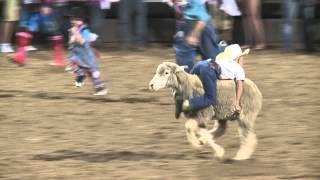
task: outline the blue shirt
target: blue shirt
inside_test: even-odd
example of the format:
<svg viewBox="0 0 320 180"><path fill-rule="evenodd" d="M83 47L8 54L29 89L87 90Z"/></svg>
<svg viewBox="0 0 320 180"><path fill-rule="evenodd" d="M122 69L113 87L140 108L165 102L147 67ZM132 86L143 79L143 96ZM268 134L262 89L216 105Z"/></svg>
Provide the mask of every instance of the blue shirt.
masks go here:
<svg viewBox="0 0 320 180"><path fill-rule="evenodd" d="M185 19L190 20L205 21L205 22L211 19L210 15L208 13L205 4L206 3L202 0L187 0L188 4L187 6L182 9L182 13L183 13Z"/></svg>
<svg viewBox="0 0 320 180"><path fill-rule="evenodd" d="M86 43L90 43L92 38L91 39L92 35L92 34L89 29L87 25L82 25L79 29L80 34L82 38L83 38Z"/></svg>

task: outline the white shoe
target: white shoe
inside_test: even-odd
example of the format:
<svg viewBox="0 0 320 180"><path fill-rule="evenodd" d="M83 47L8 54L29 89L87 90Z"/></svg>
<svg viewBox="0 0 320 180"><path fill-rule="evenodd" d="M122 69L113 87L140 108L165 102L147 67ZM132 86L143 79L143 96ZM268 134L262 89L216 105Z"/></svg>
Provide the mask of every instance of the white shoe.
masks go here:
<svg viewBox="0 0 320 180"><path fill-rule="evenodd" d="M29 46L27 46L26 49L28 51L37 51L38 49L31 45Z"/></svg>
<svg viewBox="0 0 320 180"><path fill-rule="evenodd" d="M75 70L74 69L72 66L69 65L65 67L65 71L71 73Z"/></svg>
<svg viewBox="0 0 320 180"><path fill-rule="evenodd" d="M93 94L96 96L102 96L107 94L108 93L108 89L102 89L97 91L95 91L97 92Z"/></svg>
<svg viewBox="0 0 320 180"><path fill-rule="evenodd" d="M83 86L84 84L84 82L77 82L76 80L75 85L78 89L79 88Z"/></svg>
<svg viewBox="0 0 320 180"><path fill-rule="evenodd" d="M0 49L1 53L14 53L15 52L11 45L12 44L1 44Z"/></svg>

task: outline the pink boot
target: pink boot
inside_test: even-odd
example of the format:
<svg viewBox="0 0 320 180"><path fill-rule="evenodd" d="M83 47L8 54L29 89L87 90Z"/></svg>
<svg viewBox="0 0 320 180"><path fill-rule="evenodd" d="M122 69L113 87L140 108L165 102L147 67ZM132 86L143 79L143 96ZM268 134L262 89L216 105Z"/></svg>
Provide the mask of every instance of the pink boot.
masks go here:
<svg viewBox="0 0 320 180"><path fill-rule="evenodd" d="M32 37L32 35L30 33L26 32L20 32L16 34L17 38L18 49L16 53L15 53L11 56L11 60L21 65L23 65L27 64L27 54L26 47L30 44Z"/></svg>
<svg viewBox="0 0 320 180"><path fill-rule="evenodd" d="M64 66L64 57L65 59L64 51L63 40L63 36L59 35L57 35L50 38L50 39L52 43L53 51L53 60L50 64L50 65L57 66Z"/></svg>

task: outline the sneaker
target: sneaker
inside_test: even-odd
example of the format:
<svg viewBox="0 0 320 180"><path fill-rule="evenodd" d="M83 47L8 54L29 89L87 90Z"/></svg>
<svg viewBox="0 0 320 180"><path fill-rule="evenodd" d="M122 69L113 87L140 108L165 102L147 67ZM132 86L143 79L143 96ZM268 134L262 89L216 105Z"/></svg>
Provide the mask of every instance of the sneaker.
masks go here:
<svg viewBox="0 0 320 180"><path fill-rule="evenodd" d="M11 45L12 44L1 44L0 49L1 53L14 53L15 52Z"/></svg>
<svg viewBox="0 0 320 180"><path fill-rule="evenodd" d="M31 45L29 46L27 46L26 49L28 51L37 51L38 49Z"/></svg>
<svg viewBox="0 0 320 180"><path fill-rule="evenodd" d="M84 81L86 77L87 76L78 76L76 77L75 86L78 87L82 87L84 85Z"/></svg>
<svg viewBox="0 0 320 180"><path fill-rule="evenodd" d="M96 96L102 96L107 94L108 93L108 89L107 89L103 87L96 89L96 92L93 94Z"/></svg>
<svg viewBox="0 0 320 180"><path fill-rule="evenodd" d="M71 73L75 72L74 71L74 68L70 65L68 65L65 67L65 71Z"/></svg>
<svg viewBox="0 0 320 180"><path fill-rule="evenodd" d="M77 82L76 80L75 85L78 89L79 88L83 86L84 84L84 82Z"/></svg>

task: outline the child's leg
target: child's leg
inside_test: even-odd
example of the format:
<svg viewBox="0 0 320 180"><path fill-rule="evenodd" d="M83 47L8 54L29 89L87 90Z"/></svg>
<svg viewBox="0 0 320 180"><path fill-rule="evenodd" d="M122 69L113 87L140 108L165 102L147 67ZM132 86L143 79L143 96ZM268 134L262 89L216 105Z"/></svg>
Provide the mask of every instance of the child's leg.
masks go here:
<svg viewBox="0 0 320 180"><path fill-rule="evenodd" d="M75 71L74 71L77 75L75 82L75 86L78 87L82 87L84 83L84 81L86 77L85 73L85 69L79 66L78 65L75 69Z"/></svg>
<svg viewBox="0 0 320 180"><path fill-rule="evenodd" d="M94 84L95 92L97 92L93 95L103 95L107 94L107 88L106 88L104 83L101 79L100 74L100 72L96 70L97 71L93 71L90 73L91 75L92 80Z"/></svg>
<svg viewBox="0 0 320 180"><path fill-rule="evenodd" d="M101 81L100 72L98 71L95 71L91 72L91 77L94 84L94 88L96 89L103 88L105 86L102 80Z"/></svg>

